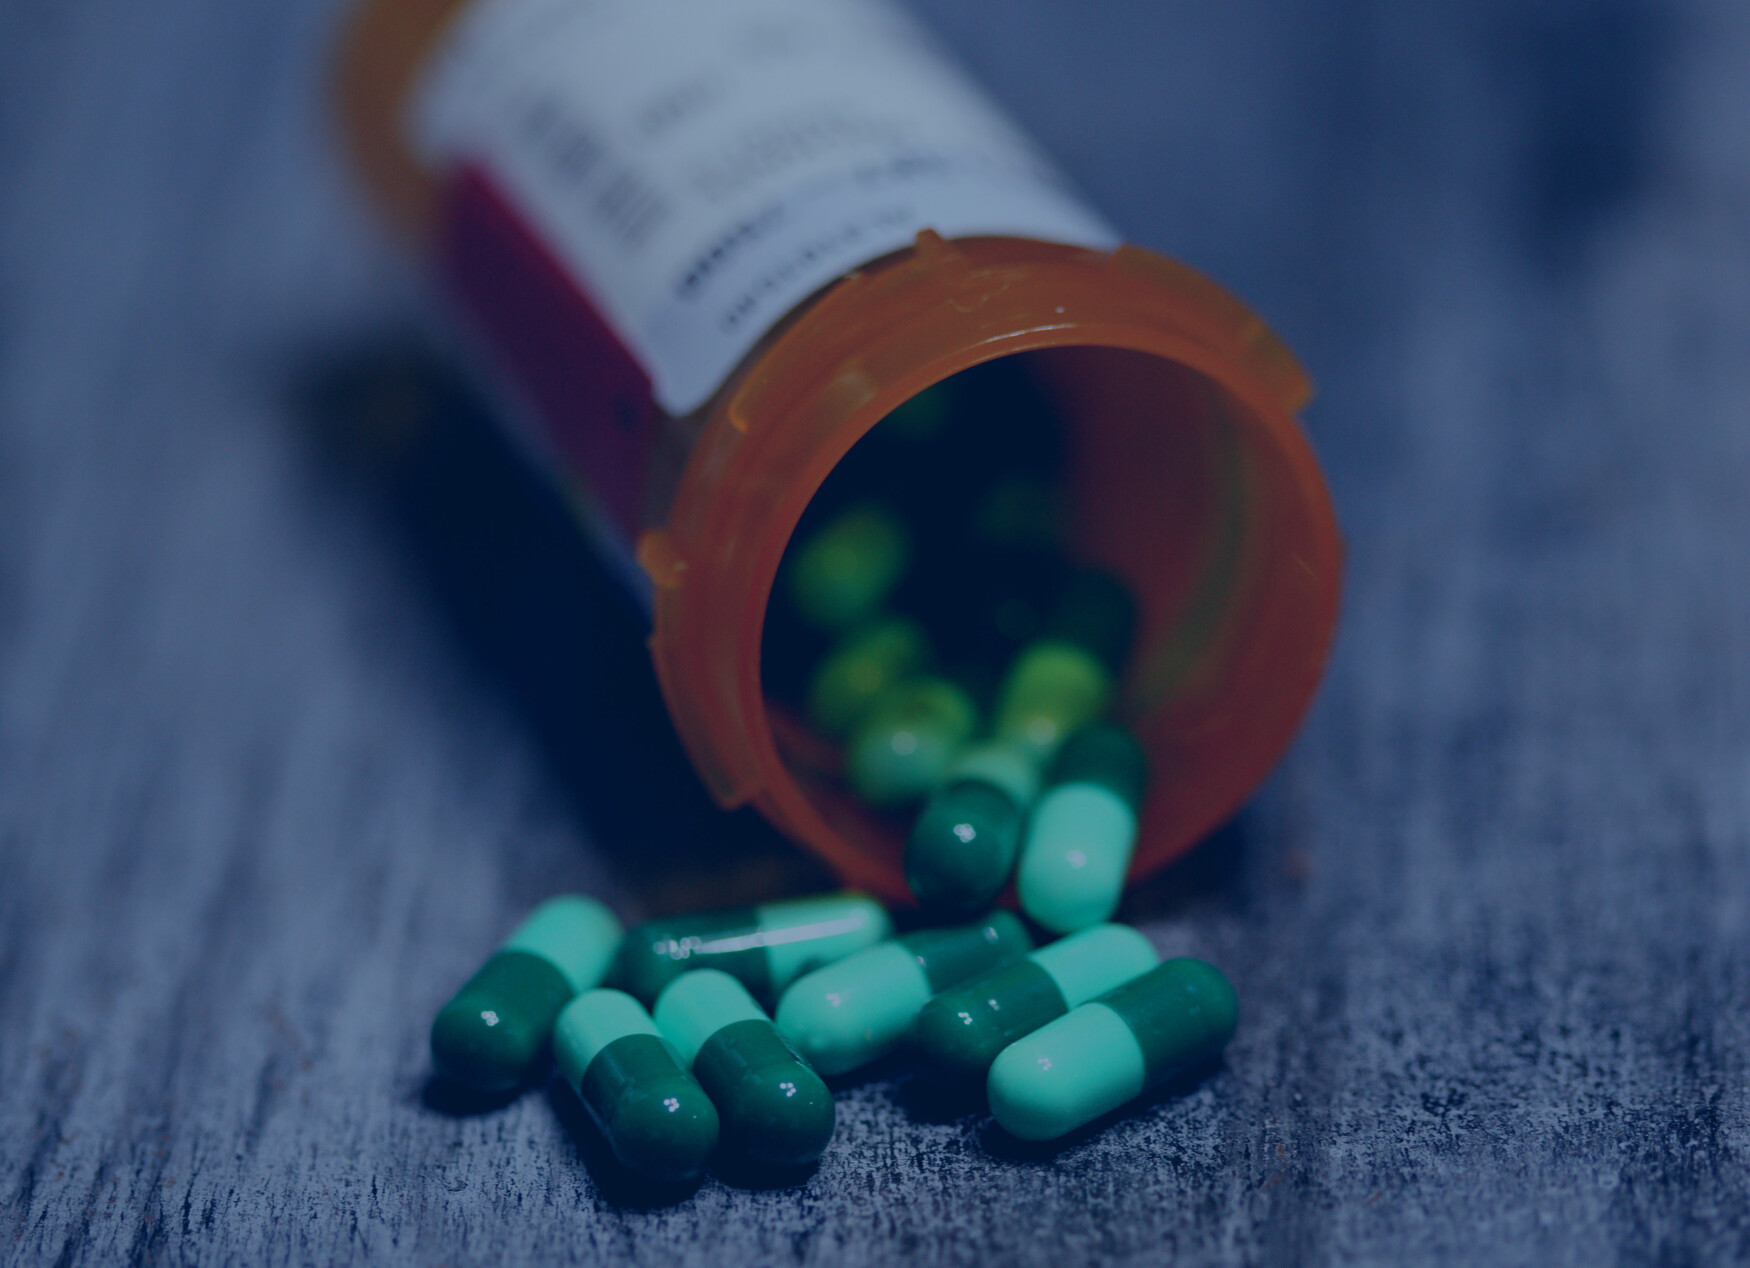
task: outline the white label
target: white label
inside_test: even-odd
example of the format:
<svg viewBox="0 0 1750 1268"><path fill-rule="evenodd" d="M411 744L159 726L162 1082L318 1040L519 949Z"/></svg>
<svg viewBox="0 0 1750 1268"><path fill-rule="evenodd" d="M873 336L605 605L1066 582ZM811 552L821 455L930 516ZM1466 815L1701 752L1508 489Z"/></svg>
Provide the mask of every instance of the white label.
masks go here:
<svg viewBox="0 0 1750 1268"><path fill-rule="evenodd" d="M411 138L421 157L439 171L467 161L480 166L568 268L652 379L658 404L674 415L697 409L775 321L819 287L933 228L945 238L1000 233L1110 249L1118 235L1079 201L1045 158L977 91L911 19L881 0L477 0L461 19L410 105Z"/></svg>

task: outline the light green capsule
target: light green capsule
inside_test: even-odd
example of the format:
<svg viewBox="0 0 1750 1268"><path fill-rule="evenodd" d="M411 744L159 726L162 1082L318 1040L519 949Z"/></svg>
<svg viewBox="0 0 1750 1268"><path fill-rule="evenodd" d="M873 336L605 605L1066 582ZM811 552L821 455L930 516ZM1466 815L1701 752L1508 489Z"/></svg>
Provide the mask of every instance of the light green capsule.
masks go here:
<svg viewBox="0 0 1750 1268"><path fill-rule="evenodd" d="M446 1078L482 1093L495 1094L511 1091L534 1074L561 1008L578 992L598 985L611 964L623 934L618 920L600 903L584 896L565 895L541 903L436 1016L429 1039L435 1067Z"/></svg>
<svg viewBox="0 0 1750 1268"><path fill-rule="evenodd" d="M821 662L812 679L808 700L809 715L821 732L838 739L846 735L871 712L883 696L923 669L930 656L928 638L921 625L907 617L888 618L853 636Z"/></svg>
<svg viewBox="0 0 1750 1268"><path fill-rule="evenodd" d="M903 1038L920 1008L936 993L1002 963L1026 954L1033 943L1018 919L1008 912L996 912L983 922L953 928L922 930L870 949L799 979L785 994L776 1013L777 1026L819 1072L829 1075L844 1073L884 1055Z"/></svg>
<svg viewBox="0 0 1750 1268"><path fill-rule="evenodd" d="M688 970L707 967L720 969L742 981L757 998L771 1000L800 975L889 938L893 925L882 905L861 894L843 893L807 897L750 907L693 913L649 921L634 928L626 936L612 974L613 984L652 1004L667 984Z"/></svg>
<svg viewBox="0 0 1750 1268"><path fill-rule="evenodd" d="M910 539L904 523L894 511L878 503L866 503L847 509L794 548L785 566L786 591L800 615L825 630L841 630L874 617L905 573L910 557Z"/></svg>
<svg viewBox="0 0 1750 1268"><path fill-rule="evenodd" d="M1099 924L1038 949L1026 957L936 995L918 1014L912 1030L912 1042L937 1070L958 1080L982 1079L998 1054L1008 1045L1105 992L1151 969L1160 959L1151 944L1138 930L1119 924Z"/></svg>
<svg viewBox="0 0 1750 1268"><path fill-rule="evenodd" d="M1053 761L1045 791L1034 805L1025 836L1017 878L1017 891L1023 910L1036 921L1057 932L1068 932L1108 919L1118 907L1137 832L1137 813L1147 775L1147 757L1128 731L1108 723L1096 723L1072 735Z"/></svg>
<svg viewBox="0 0 1750 1268"><path fill-rule="evenodd" d="M977 708L969 695L954 683L935 677L919 677L902 684L880 702L850 738L846 755L846 770L853 787L862 799L874 806L896 805L922 798L940 783L950 764L977 727Z"/></svg>
<svg viewBox="0 0 1750 1268"><path fill-rule="evenodd" d="M1011 1134L1026 1140L1053 1140L1128 1102L1148 1088L1217 1056L1234 1034L1238 1006L1231 986L1218 969L1201 961L1183 958L1168 961L1003 1048L990 1068L987 1085L990 1106L999 1124Z"/></svg>
<svg viewBox="0 0 1750 1268"><path fill-rule="evenodd" d="M793 1167L814 1163L830 1141L836 1121L832 1094L737 980L715 969L690 971L669 984L658 999L653 1014L658 1027L711 1098L720 1116L724 1139L748 1157L772 1166Z"/></svg>
<svg viewBox="0 0 1750 1268"><path fill-rule="evenodd" d="M564 1077L578 1095L621 1164L642 1175L662 1181L681 1181L699 1176L719 1136L720 1124L714 1105L697 1080L685 1070L643 1006L620 990L596 989L580 995L563 1009L554 1030L554 1055Z"/></svg>
<svg viewBox="0 0 1750 1268"><path fill-rule="evenodd" d="M1068 735L1099 716L1107 707L1114 685L1112 674L1095 654L1072 642L1042 638L1023 649L1005 676L996 705L993 730L998 737L1016 739L1033 746L1042 758L1049 757Z"/></svg>

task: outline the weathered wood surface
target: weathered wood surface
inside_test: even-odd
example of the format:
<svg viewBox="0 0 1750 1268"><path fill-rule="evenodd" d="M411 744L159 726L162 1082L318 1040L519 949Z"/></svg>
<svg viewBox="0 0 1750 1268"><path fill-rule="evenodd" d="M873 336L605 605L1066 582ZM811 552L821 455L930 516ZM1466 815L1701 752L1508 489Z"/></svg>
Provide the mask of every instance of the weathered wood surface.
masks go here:
<svg viewBox="0 0 1750 1268"><path fill-rule="evenodd" d="M1324 390L1308 417L1336 490L1351 549L1344 629L1326 689L1295 751L1245 815L1131 906L1162 946L1213 957L1238 984L1244 1022L1222 1069L1054 1152L1020 1150L889 1067L842 1089L840 1134L816 1175L790 1188L715 1177L687 1199L653 1207L615 1185L563 1091L473 1113L427 1092L424 1030L435 1007L528 904L561 887L593 890L632 915L708 886L727 896L808 882L756 823L718 821L673 772L629 625L538 504L505 507L429 472L372 477L311 432L294 390L316 351L405 326L424 300L345 182L319 107L334 5L234 0L70 0L0 9L0 1259L16 1262L408 1262L769 1263L1722 1263L1750 1259L1750 155L1750 10L1737 1L1082 6L931 0L924 12L1130 234L1209 269L1254 301L1306 355Z"/></svg>

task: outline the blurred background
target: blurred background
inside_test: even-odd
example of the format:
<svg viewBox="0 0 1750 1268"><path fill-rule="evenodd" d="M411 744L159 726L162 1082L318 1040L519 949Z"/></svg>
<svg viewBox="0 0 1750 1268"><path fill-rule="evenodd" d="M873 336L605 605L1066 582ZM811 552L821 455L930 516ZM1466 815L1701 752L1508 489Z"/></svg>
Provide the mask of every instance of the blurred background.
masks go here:
<svg viewBox="0 0 1750 1268"><path fill-rule="evenodd" d="M602 1185L560 1091L465 1115L430 1097L424 1034L435 1009L529 905L564 888L601 894L625 916L821 887L829 878L752 817L712 810L676 750L642 651L639 617L463 387L403 416L370 405L372 375L448 376L434 294L351 180L327 106L342 0L0 3L0 1018L0 1258L74 1261L583 1258L633 1262L985 1262L1263 1261L1719 1262L1750 1257L1750 6L1731 0L1469 0L1449 5L913 0L909 3L1130 239L1203 268L1253 305L1303 357L1321 390L1305 418L1330 480L1350 552L1343 619L1328 680L1294 751L1240 818L1126 904L1163 950L1214 959L1239 989L1243 1023L1221 1072L1049 1153L1016 1152L976 1114L932 1108L893 1065L841 1089L839 1138L800 1188L765 1190L715 1179L678 1207L628 1213Z"/></svg>

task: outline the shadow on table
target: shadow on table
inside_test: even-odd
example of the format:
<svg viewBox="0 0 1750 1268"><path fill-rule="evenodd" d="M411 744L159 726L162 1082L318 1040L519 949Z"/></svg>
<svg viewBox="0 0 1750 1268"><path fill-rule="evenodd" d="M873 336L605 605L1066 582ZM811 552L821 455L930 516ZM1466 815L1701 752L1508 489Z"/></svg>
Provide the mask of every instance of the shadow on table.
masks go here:
<svg viewBox="0 0 1750 1268"><path fill-rule="evenodd" d="M831 888L832 877L749 809L727 814L710 800L673 732L645 646L647 619L630 589L591 549L562 495L509 440L485 402L438 355L409 337L320 359L298 386L298 398L325 460L354 475L390 515L464 653L510 698L529 724L591 830L646 910L659 913L729 905Z"/></svg>
<svg viewBox="0 0 1750 1268"><path fill-rule="evenodd" d="M1025 1164L1049 1161L1065 1151L1090 1141L1118 1122L1143 1115L1158 1105L1184 1097L1196 1091L1204 1081L1224 1068L1224 1060L1218 1057L1184 1073L1074 1131L1054 1140L1038 1142L1022 1140L1010 1134L993 1120L981 1132L981 1144L987 1156L999 1162Z"/></svg>
<svg viewBox="0 0 1750 1268"><path fill-rule="evenodd" d="M520 1086L505 1092L483 1093L454 1082L434 1072L428 1075L419 1095L420 1105L427 1110L450 1118L465 1118L489 1114L505 1108L530 1089Z"/></svg>
<svg viewBox="0 0 1750 1268"><path fill-rule="evenodd" d="M617 1160L580 1099L562 1078L554 1077L546 1084L546 1098L574 1144L577 1159L588 1171L602 1199L615 1206L636 1209L654 1209L676 1205L697 1193L704 1176L689 1181L670 1183L649 1180L630 1171Z"/></svg>

